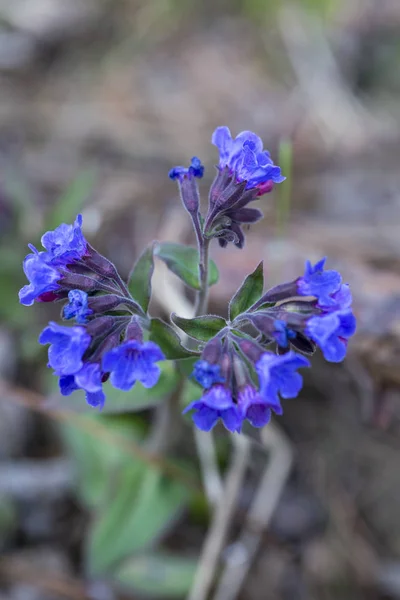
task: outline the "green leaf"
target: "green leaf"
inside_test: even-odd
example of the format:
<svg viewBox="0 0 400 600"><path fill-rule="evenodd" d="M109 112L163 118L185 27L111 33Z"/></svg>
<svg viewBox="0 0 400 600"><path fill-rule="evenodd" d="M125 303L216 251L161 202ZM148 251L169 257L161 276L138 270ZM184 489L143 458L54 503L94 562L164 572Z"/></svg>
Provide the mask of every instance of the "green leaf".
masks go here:
<svg viewBox="0 0 400 600"><path fill-rule="evenodd" d="M145 312L147 311L151 295L151 280L154 269L154 245L153 245L144 250L134 266L130 276L128 286L130 292L135 300L138 302Z"/></svg>
<svg viewBox="0 0 400 600"><path fill-rule="evenodd" d="M132 589L141 594L153 597L168 598L177 599L186 596L190 590L193 582L197 566L197 560L193 558L174 555L166 552L157 552L131 558L121 566L115 574L114 579L125 588Z"/></svg>
<svg viewBox="0 0 400 600"><path fill-rule="evenodd" d="M188 502L189 492L180 484L164 477L157 470L149 469L142 476L140 486L137 480L137 473L132 472L121 484L116 490L116 496L98 514L90 534L87 555L90 576L99 576L112 569L122 560L146 547L165 532L171 525Z"/></svg>
<svg viewBox="0 0 400 600"><path fill-rule="evenodd" d="M90 169L82 172L76 178L59 198L46 220L46 229L53 229L63 223L72 223L82 208L85 201L93 190L95 179L95 169Z"/></svg>
<svg viewBox="0 0 400 600"><path fill-rule="evenodd" d="M156 245L155 253L167 266L171 271L175 274L188 286L196 290L200 290L199 273L199 254L196 248L169 242L163 242ZM208 283L210 286L214 284L218 281L219 275L217 267L213 260L209 260L209 270Z"/></svg>
<svg viewBox="0 0 400 600"><path fill-rule="evenodd" d="M69 453L74 459L77 476L77 490L78 496L84 505L91 509L104 505L110 493L110 489L114 489L118 478L123 482L126 476L124 468L131 467L133 463L131 454L116 446L109 441L87 432L72 424L65 423L60 427L63 440ZM98 421L111 432L131 440L140 441L144 435L144 428L138 419L130 416L106 417L102 415L92 413L91 416L81 417L94 422ZM144 471L146 467L145 463L136 462ZM121 468L124 472L120 477Z"/></svg>
<svg viewBox="0 0 400 600"><path fill-rule="evenodd" d="M263 261L261 261L255 270L249 275L248 275L239 289L232 298L229 304L229 316L230 320L234 320L238 315L244 312L258 300L262 295L264 283L263 268Z"/></svg>
<svg viewBox="0 0 400 600"><path fill-rule="evenodd" d="M187 319L179 316L174 313L171 316L171 320L188 335L193 338L202 341L207 341L216 335L220 330L226 326L226 321L221 317L214 315L209 315Z"/></svg>
<svg viewBox="0 0 400 600"><path fill-rule="evenodd" d="M150 339L159 345L168 360L185 359L191 357L196 353L190 351L183 346L178 336L172 327L160 319L156 318L151 319L150 332Z"/></svg>

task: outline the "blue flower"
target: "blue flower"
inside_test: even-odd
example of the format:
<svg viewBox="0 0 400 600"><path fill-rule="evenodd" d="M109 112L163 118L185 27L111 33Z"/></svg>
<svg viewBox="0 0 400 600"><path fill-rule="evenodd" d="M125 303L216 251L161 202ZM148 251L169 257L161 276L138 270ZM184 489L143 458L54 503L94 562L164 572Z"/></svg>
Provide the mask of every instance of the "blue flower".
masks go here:
<svg viewBox="0 0 400 600"><path fill-rule="evenodd" d="M136 381L140 381L144 387L149 388L153 387L158 381L160 374L160 368L153 363L165 359L164 355L156 343L150 342L141 343L136 340L130 340L124 342L119 346L105 353L103 357L102 367L104 372L111 372L110 379L112 385L117 388L126 391L130 390Z"/></svg>
<svg viewBox="0 0 400 600"><path fill-rule="evenodd" d="M249 421L251 425L258 428L266 425L270 420L271 414L271 410L268 404L264 398L252 385L246 385L238 392L238 406L241 411L243 419Z"/></svg>
<svg viewBox="0 0 400 600"><path fill-rule="evenodd" d="M198 157L194 157L191 159L191 163L188 168L181 166L177 166L171 169L169 173L170 179L175 180L177 179L181 181L186 176L189 178L195 177L198 178L202 178L204 173L204 167Z"/></svg>
<svg viewBox="0 0 400 600"><path fill-rule="evenodd" d="M347 340L355 333L356 327L356 320L351 310L345 310L328 313L324 315L316 316L310 318L307 323L306 330L306 334L319 345L326 360L330 362L340 362L344 359L347 349Z"/></svg>
<svg viewBox="0 0 400 600"><path fill-rule="evenodd" d="M274 330L272 334L277 343L279 347L285 348L289 346L289 340L296 338L296 332L289 328L284 321L277 319L273 321Z"/></svg>
<svg viewBox="0 0 400 600"><path fill-rule="evenodd" d="M324 271L324 266L327 258L325 257L312 267L310 261L306 261L305 270L304 275L297 280L297 290L300 295L305 296L315 296L318 300L318 305L322 307L335 306L335 301L331 296L340 289L342 279L340 275L337 271L331 270Z"/></svg>
<svg viewBox="0 0 400 600"><path fill-rule="evenodd" d="M214 132L212 136L212 142L218 149L220 154L219 167L221 169L228 167L230 172L235 175L236 182L247 181L246 189L258 188L260 195L266 193L272 189L274 183L280 183L286 179L281 174L280 167L276 166L271 159L268 151L264 151L262 141L257 135L250 131L242 131L234 140L228 127L218 127Z"/></svg>
<svg viewBox="0 0 400 600"><path fill-rule="evenodd" d="M53 368L57 375L69 375L77 373L83 367L83 362L82 357L90 344L91 338L84 328L79 326L71 327L62 326L54 322L50 322L48 327L43 330L39 337L39 343L44 344L51 344L48 353L49 361L49 365Z"/></svg>
<svg viewBox="0 0 400 600"><path fill-rule="evenodd" d="M61 376L59 382L61 394L67 396L79 389L83 389L86 393L86 401L91 407L102 409L105 401L105 396L102 390L102 372L98 363L85 363L79 371L74 375L67 375Z"/></svg>
<svg viewBox="0 0 400 600"><path fill-rule="evenodd" d="M19 297L20 303L26 306L32 305L35 300L40 300L40 295L60 289L60 287L57 282L63 277L56 268L46 262L45 258L46 252L39 253L33 246L34 253L27 255L23 262L23 270L30 284L24 286L19 292Z"/></svg>
<svg viewBox="0 0 400 600"><path fill-rule="evenodd" d="M184 414L194 408L193 420L195 424L200 430L209 431L212 429L219 419L221 419L226 429L232 432L239 432L242 424L242 417L237 406L233 401L231 391L225 386L217 383L204 393L200 400L190 403L183 412Z"/></svg>
<svg viewBox="0 0 400 600"><path fill-rule="evenodd" d="M263 353L255 365L259 379L260 389L260 394L264 399L268 406L278 414L283 413L278 393L283 398L293 398L298 394L302 386L302 376L295 371L299 368L310 366L309 362L306 358L291 351L283 355L275 355L269 352Z"/></svg>
<svg viewBox="0 0 400 600"><path fill-rule="evenodd" d="M64 306L63 313L63 317L67 320L75 317L77 322L80 324L85 324L89 315L94 312L88 308L88 294L80 290L71 290L68 294L69 303Z"/></svg>
<svg viewBox="0 0 400 600"><path fill-rule="evenodd" d="M87 242L82 232L82 215L78 215L73 225L62 224L53 231L46 232L41 239L42 246L47 250L53 264L61 264L65 265L69 262L81 259L87 251Z"/></svg>
<svg viewBox="0 0 400 600"><path fill-rule="evenodd" d="M192 375L200 385L204 388L209 388L213 385L217 383L222 383L226 380L222 376L220 370L220 366L217 364L212 364L204 360L198 360L194 365L194 369Z"/></svg>

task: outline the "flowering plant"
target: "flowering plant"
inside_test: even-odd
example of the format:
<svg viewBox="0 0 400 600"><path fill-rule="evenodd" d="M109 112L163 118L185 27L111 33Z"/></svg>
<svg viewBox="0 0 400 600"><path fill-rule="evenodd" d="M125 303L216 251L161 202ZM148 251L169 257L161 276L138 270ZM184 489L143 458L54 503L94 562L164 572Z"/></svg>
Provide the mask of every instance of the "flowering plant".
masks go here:
<svg viewBox="0 0 400 600"><path fill-rule="evenodd" d="M128 282L123 281L115 266L91 246L83 234L81 214L72 225L62 224L42 236L43 251L32 246L22 265L29 283L19 291L20 302L28 307L35 302L62 302L61 318L65 321L76 320L73 326L50 322L40 335L39 342L48 345L48 365L58 377L61 394L66 396L78 389L84 389L89 406L102 409L106 400L103 385L107 380L117 389L129 392L139 381L146 389L155 386L160 378L160 362L191 359L193 363L192 377L205 391L186 407L183 413L190 412L197 428L209 432L219 419L230 432L241 432L245 420L257 428L267 425L272 412L282 414L281 399L294 398L302 388L302 377L298 370L310 366L308 357L319 347L327 361L340 362L345 357L348 339L354 334L356 325L352 310L350 289L337 271L325 269L325 258L313 265L307 261L304 272L298 278L264 291L262 262L248 276L230 301L227 319L207 313L208 289L219 278L216 266L209 258L210 243L215 237L223 248L231 243L241 250L245 244L244 224L251 224L262 218L262 211L249 205L285 179L256 134L246 130L233 139L227 127L218 127L213 134L212 141L219 151L217 173L210 190L207 214L201 215L197 179L203 176L204 168L199 158L194 157L188 167L178 166L170 170L169 177L177 182L182 202L191 219L197 239L198 249L171 243L154 243L146 249L135 264ZM183 282L197 293L195 316L189 320L173 313L169 324L148 314L155 255L159 257Z"/></svg>

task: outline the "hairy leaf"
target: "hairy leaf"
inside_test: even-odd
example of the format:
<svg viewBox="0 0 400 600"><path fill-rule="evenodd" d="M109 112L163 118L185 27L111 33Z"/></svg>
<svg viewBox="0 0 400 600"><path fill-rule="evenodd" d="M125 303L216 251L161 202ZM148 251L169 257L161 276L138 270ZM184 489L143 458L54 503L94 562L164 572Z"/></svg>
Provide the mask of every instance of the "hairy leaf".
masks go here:
<svg viewBox="0 0 400 600"><path fill-rule="evenodd" d="M239 289L232 298L229 304L229 316L230 320L234 320L238 315L244 312L258 300L262 296L264 282L263 271L263 261L261 261L255 270L249 275L248 275Z"/></svg>
<svg viewBox="0 0 400 600"><path fill-rule="evenodd" d="M199 261L198 249L180 244L168 242L157 243L155 253L167 266L171 271L175 274L188 286L196 290L200 289L198 265ZM213 260L209 260L209 267L208 283L210 286L214 284L218 281L219 275L217 267Z"/></svg>
<svg viewBox="0 0 400 600"><path fill-rule="evenodd" d="M188 501L189 493L181 484L162 476L158 470L151 469L144 472L137 469L137 465L132 465L132 470L116 490L115 497L98 514L89 537L87 558L90 576L98 576L115 569L116 565L134 553L140 551L168 530Z"/></svg>
<svg viewBox="0 0 400 600"><path fill-rule="evenodd" d="M226 321L221 317L214 315L208 315L187 319L179 316L174 313L171 316L171 320L188 335L196 340L207 341L216 335L220 330L226 326Z"/></svg>
<svg viewBox="0 0 400 600"><path fill-rule="evenodd" d="M154 269L154 260L153 256L154 252L154 246L146 248L135 264L129 278L129 290L135 300L138 302L145 312L147 311L151 295L151 280Z"/></svg>
<svg viewBox="0 0 400 600"><path fill-rule="evenodd" d="M151 319L150 334L150 339L159 345L168 360L184 359L191 357L196 353L190 351L183 346L177 334L172 327L160 319L156 318Z"/></svg>
<svg viewBox="0 0 400 600"><path fill-rule="evenodd" d="M197 564L197 559L184 556L180 556L164 552L154 552L131 558L122 565L116 572L114 576L115 581L128 589L132 589L141 594L163 598L169 598L174 599L186 597L191 588L196 570Z"/></svg>

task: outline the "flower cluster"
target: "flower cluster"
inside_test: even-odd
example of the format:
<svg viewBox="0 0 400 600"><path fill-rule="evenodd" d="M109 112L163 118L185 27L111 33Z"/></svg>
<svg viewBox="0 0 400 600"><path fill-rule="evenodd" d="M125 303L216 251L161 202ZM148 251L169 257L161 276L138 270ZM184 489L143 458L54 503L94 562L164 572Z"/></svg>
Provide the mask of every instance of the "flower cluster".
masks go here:
<svg viewBox="0 0 400 600"><path fill-rule="evenodd" d="M184 412L194 409L193 420L198 428L205 431L210 431L219 419L230 432L240 432L244 421L248 421L253 427L262 427L269 422L272 410L279 415L283 413L279 398L294 398L302 387L302 378L296 369L309 366L309 362L306 358L291 351L281 356L269 352L256 342L228 335L224 348L220 339L216 337L208 343L204 349L201 360L194 364L193 378L206 390L201 398L188 405ZM250 371L255 371L257 379L256 385Z"/></svg>
<svg viewBox="0 0 400 600"><path fill-rule="evenodd" d="M325 269L326 258L313 265L307 260L303 275L263 292L264 280L262 262L246 279L229 303L229 319L206 314L207 288L219 278L216 266L209 262L208 246L214 237L223 248L230 242L242 249L245 240L242 225L256 222L263 216L261 210L247 206L270 191L285 179L256 134L246 130L233 138L227 127L217 127L211 141L220 150L216 177L210 188L207 213L202 215L197 180L203 177L204 168L199 158L193 157L188 167L176 166L168 176L178 184L183 205L189 214L197 237L198 249L167 242L153 244L143 252L132 272L129 287L122 279L113 263L96 251L87 241L82 231L82 218L79 214L72 225L63 224L42 236L42 251L32 246L22 266L29 282L19 291L20 302L28 307L35 302L62 302L61 316L64 321L75 321L72 326L51 322L40 335L39 342L48 346L48 365L59 378L60 392L66 396L78 389L85 390L88 405L101 408L106 400L102 385L108 380L116 388L128 392L138 380L146 388L154 387L160 376L159 361L196 358L192 376L204 390L201 397L187 406L184 412L191 412L195 426L209 432L220 419L229 432L240 432L246 421L256 428L267 425L272 413L282 414L281 400L296 397L304 383L298 370L311 365L308 358L318 347L329 362L341 362L345 357L349 338L355 333L356 325L349 286L337 271ZM198 294L195 319L188 319L172 314L170 320L192 338L191 349L185 348L175 330L161 319L151 318L147 312L150 301L154 256L164 261L167 267Z"/></svg>
<svg viewBox="0 0 400 600"><path fill-rule="evenodd" d="M240 132L234 140L227 127L217 127L212 136L212 143L218 148L220 156L216 177L211 187L209 197L209 209L205 218L204 235L210 238L216 237L223 248L230 242L234 243L238 248L243 248L245 240L242 225L255 223L263 217L263 213L258 209L246 206L251 202L272 190L274 185L280 183L286 179L281 174L280 167L274 164L268 151L264 150L262 140L257 135L250 131ZM193 199L193 189L197 190L194 177L203 177L204 169L199 159L194 157L189 167L176 167L171 170L169 176L179 182L182 200L185 207L194 206ZM196 210L199 208L196 201Z"/></svg>
<svg viewBox="0 0 400 600"><path fill-rule="evenodd" d="M86 240L82 231L82 218L79 214L73 225L62 224L53 231L46 232L41 239L45 250L39 252L34 246L30 246L32 252L24 260L24 270L29 282L19 293L21 303L29 306L36 302L50 302L67 300L62 309L62 317L66 320L75 319L77 324L71 327L52 322L44 329L39 338L40 344L49 344L48 364L59 378L60 392L66 396L79 388L85 391L88 404L102 409L105 399L103 384L108 378L115 388L129 391L138 380L146 387L153 387L158 381L160 370L156 363L165 358L159 347L152 341L143 342L143 328L147 322L147 316L132 297L113 264L93 249Z"/></svg>
<svg viewBox="0 0 400 600"><path fill-rule="evenodd" d="M351 309L352 297L348 286L337 271L324 270L325 258L312 266L307 260L304 275L293 281L270 289L246 311L237 316L230 327L209 341L203 351L201 359L194 366L193 377L205 390L201 398L193 402L184 411L194 410L193 419L198 428L209 431L220 418L229 431L240 431L245 420L255 427L261 427L268 423L272 411L278 414L282 413L280 398L294 398L302 388L302 378L296 369L311 365L306 357L295 352L291 348L307 354L312 354L318 345L326 359L331 362L341 362L345 357L348 339L355 333L356 321ZM250 322L259 334L254 340L238 336L240 327ZM274 354L266 348L272 343L276 343L278 354ZM301 296L308 297L302 301Z"/></svg>
<svg viewBox="0 0 400 600"><path fill-rule="evenodd" d="M356 332L356 320L351 308L352 298L349 285L343 282L340 274L334 270L324 270L326 259L325 257L313 266L307 260L303 276L293 281L270 289L240 318L247 319L270 341L274 340L280 349L287 349L290 343L300 351L313 352L315 345L319 346L326 360L330 362L341 362L345 357L348 339ZM307 301L298 298L302 296L307 297Z"/></svg>

